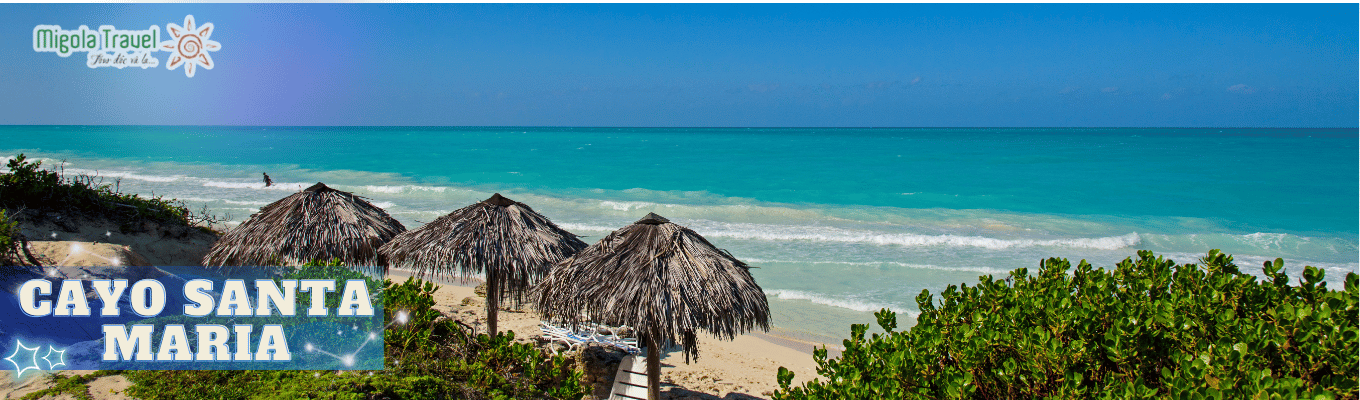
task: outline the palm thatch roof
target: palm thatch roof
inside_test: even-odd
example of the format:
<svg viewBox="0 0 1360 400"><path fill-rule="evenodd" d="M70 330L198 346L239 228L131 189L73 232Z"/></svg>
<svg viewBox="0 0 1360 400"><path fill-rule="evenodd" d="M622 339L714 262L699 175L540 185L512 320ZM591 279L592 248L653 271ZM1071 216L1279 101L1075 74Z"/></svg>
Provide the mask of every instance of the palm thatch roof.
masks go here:
<svg viewBox="0 0 1360 400"><path fill-rule="evenodd" d="M615 231L571 258L560 263L533 290L531 297L539 312L554 322L576 325L588 322L631 326L657 344L675 343L682 347L687 359L698 356L697 331L705 330L721 339L730 340L757 327L768 331L769 310L766 297L749 272L749 267L725 251L717 248L693 230L670 222L661 216L650 214L633 224Z"/></svg>
<svg viewBox="0 0 1360 400"><path fill-rule="evenodd" d="M385 271L385 263L378 250L382 245L406 230L403 225L380 208L373 205L361 197L318 184L279 200L262 208L248 220L231 230L214 244L203 260L204 266L294 266L317 260L339 259L348 265L364 268L379 267Z"/></svg>
<svg viewBox="0 0 1360 400"><path fill-rule="evenodd" d="M417 277L431 276L435 277L458 276L465 279L472 274L487 274L489 305L501 297L512 296L518 302L522 300L523 293L533 282L546 275L550 266L578 252L587 246L576 235L562 229L528 206L497 194L487 199L452 212L416 229L403 233L381 248L380 252L394 267L411 268Z"/></svg>

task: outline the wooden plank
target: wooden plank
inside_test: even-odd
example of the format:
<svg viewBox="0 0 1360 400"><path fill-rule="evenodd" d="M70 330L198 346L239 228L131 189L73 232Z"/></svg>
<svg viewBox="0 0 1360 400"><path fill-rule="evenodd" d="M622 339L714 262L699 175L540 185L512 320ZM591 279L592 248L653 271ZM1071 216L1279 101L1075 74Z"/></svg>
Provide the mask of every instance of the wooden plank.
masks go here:
<svg viewBox="0 0 1360 400"><path fill-rule="evenodd" d="M637 362L642 358L637 356L626 356L621 361L614 380L614 384L611 390L611 400L615 399L622 400L647 400L648 396L648 377L643 370L645 362Z"/></svg>
<svg viewBox="0 0 1360 400"><path fill-rule="evenodd" d="M611 398L647 400L648 391L645 386L637 386L625 384L622 385L616 384L614 390L612 391Z"/></svg>
<svg viewBox="0 0 1360 400"><path fill-rule="evenodd" d="M645 386L647 385L647 374L636 371L630 371L620 368L617 372L614 381L616 385L620 383L628 383L636 385Z"/></svg>

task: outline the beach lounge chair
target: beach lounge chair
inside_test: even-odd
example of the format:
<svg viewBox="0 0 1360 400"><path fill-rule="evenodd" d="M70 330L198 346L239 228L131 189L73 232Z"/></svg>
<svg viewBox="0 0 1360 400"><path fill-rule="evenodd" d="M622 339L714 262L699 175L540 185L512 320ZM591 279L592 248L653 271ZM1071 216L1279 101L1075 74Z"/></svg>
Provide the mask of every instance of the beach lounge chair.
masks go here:
<svg viewBox="0 0 1360 400"><path fill-rule="evenodd" d="M550 342L559 342L567 346L569 351L579 346L594 342L594 338L585 335L581 335L568 329L552 325L545 322L540 322L540 329L543 333L543 337Z"/></svg>
<svg viewBox="0 0 1360 400"><path fill-rule="evenodd" d="M589 326L590 332L589 336L599 343L619 348L631 354L637 354L641 352L637 338L626 338L618 335L618 332L624 327L611 327L603 325L592 324Z"/></svg>
<svg viewBox="0 0 1360 400"><path fill-rule="evenodd" d="M631 354L637 354L642 350L638 347L636 339L620 337L617 333L620 329L596 325L583 326L584 330L578 331L552 325L545 322L540 322L540 329L543 333L543 337L550 342L558 342L567 346L569 350L574 349L578 346L586 345L593 343L619 348Z"/></svg>
<svg viewBox="0 0 1360 400"><path fill-rule="evenodd" d="M646 372L645 356L631 355L623 358L617 370L613 385L610 391L610 400L648 400L648 376Z"/></svg>

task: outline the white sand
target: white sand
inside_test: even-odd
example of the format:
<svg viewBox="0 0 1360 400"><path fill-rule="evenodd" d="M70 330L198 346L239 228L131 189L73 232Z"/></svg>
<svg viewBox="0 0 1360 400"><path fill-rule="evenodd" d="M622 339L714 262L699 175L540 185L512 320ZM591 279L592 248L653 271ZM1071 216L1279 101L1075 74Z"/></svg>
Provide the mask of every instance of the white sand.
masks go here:
<svg viewBox="0 0 1360 400"><path fill-rule="evenodd" d="M685 365L683 354L676 352L662 357L663 397L677 399L746 398L751 397L768 398L770 392L778 389L777 372L781 365L795 372L795 386L816 376L815 365L810 352L813 344L761 334L754 333L741 336L732 341L723 341L710 337L700 337L699 359ZM435 294L436 308L447 315L479 328L485 329L485 299L476 296L473 287L477 282L462 283L455 281L442 283ZM527 341L540 334L538 314L531 312L518 312L501 310L498 322L500 329L515 332L517 340ZM408 279L402 271L393 271L387 277L395 282L403 282Z"/></svg>
<svg viewBox="0 0 1360 400"><path fill-rule="evenodd" d="M166 266L199 266L203 257L217 240L217 236L192 227L162 225L148 222L136 227L133 231L124 234L114 222L79 219L63 219L56 217L48 217L38 222L31 217L21 220L21 231L34 246L40 246L51 241L117 244L125 246L146 261L143 265ZM91 259L92 265L111 265L94 263L98 259ZM51 261L61 262L60 258ZM60 265L74 265L64 263Z"/></svg>
<svg viewBox="0 0 1360 400"><path fill-rule="evenodd" d="M5 372L0 372L0 399L18 399L30 393L53 387L48 373L25 372L22 382L14 382L12 370ZM89 388L88 392L94 399L109 400L126 400L131 399L123 393L132 383L122 376L115 375L96 378L86 384ZM55 396L48 395L40 398L40 400L73 400L77 398L67 393ZM96 371L90 371L74 370L72 371L58 371L57 374L64 376L85 375Z"/></svg>

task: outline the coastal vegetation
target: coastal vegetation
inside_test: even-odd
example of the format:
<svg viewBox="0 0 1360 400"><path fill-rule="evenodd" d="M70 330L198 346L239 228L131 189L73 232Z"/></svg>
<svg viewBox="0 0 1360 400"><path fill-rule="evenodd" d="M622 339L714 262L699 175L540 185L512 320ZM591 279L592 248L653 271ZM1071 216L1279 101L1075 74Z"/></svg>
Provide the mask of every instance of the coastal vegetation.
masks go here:
<svg viewBox="0 0 1360 400"><path fill-rule="evenodd" d="M10 210L9 219L19 218L17 213L24 211L35 212L39 215L53 213L69 218L80 217L108 219L117 223L125 230L135 230L144 222L183 226L215 222L215 218L206 212L198 213L191 212L182 202L157 196L148 198L135 194L120 192L117 183L104 183L98 177L85 175L67 176L63 173L42 169L42 161L29 161L22 152L7 162L8 173L0 174L0 209Z"/></svg>
<svg viewBox="0 0 1360 400"><path fill-rule="evenodd" d="M22 264L20 254L22 250L20 247L22 243L19 230L18 223L12 219L8 217L6 210L0 208L0 265L7 266L18 265Z"/></svg>
<svg viewBox="0 0 1360 400"><path fill-rule="evenodd" d="M1002 280L983 275L976 285L947 286L938 299L926 290L916 298L921 311L916 327L897 331L896 314L885 309L875 314L885 333L866 336L867 324L854 324L839 359L829 359L824 347L813 354L822 378L791 388L793 373L782 367L777 377L782 388L772 396L776 400L862 398L1010 398L1355 399L1357 395L1357 300L1357 274L1348 272L1342 290L1327 289L1322 270L1308 266L1302 270L1302 281L1292 286L1281 259L1263 264L1264 279L1240 272L1231 256L1213 250L1198 263L1178 264L1143 250L1109 270L1095 269L1083 260L1074 269L1066 259L1044 259L1036 275L1021 267Z"/></svg>

